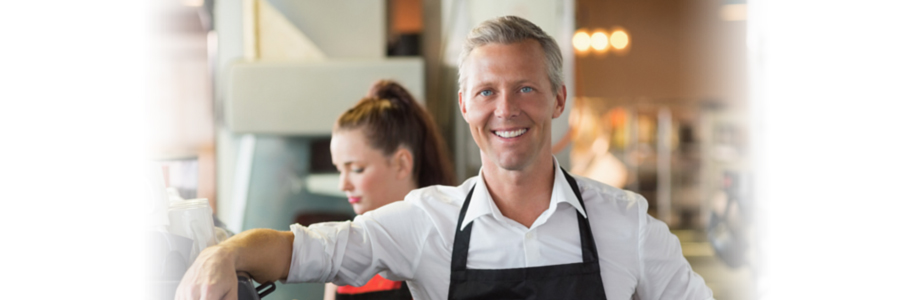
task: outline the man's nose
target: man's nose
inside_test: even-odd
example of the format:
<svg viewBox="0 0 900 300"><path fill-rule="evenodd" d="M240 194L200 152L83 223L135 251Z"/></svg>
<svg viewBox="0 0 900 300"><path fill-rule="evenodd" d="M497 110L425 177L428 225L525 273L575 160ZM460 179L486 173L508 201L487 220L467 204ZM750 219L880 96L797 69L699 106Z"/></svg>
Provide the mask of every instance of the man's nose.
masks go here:
<svg viewBox="0 0 900 300"><path fill-rule="evenodd" d="M513 94L507 93L502 93L497 99L496 103L495 112L495 116L499 118L512 118L518 115L520 112L518 100Z"/></svg>

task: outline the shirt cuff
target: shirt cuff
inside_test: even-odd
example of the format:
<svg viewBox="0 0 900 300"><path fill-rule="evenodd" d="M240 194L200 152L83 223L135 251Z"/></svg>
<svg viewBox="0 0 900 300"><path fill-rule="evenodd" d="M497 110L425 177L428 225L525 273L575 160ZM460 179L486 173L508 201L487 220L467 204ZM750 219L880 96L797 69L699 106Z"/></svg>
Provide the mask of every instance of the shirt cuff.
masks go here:
<svg viewBox="0 0 900 300"><path fill-rule="evenodd" d="M336 250L340 240L346 241L350 226L349 222L331 222L315 224L307 227L295 223L289 227L294 235L291 263L288 276L284 282L290 283L311 282L328 282L332 281L340 266L341 254Z"/></svg>

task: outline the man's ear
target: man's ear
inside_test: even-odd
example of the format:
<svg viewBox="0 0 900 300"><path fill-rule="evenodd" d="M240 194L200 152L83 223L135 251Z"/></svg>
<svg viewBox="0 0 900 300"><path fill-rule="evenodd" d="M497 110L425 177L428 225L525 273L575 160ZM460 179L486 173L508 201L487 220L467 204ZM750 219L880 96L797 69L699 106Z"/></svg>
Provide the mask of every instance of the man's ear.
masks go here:
<svg viewBox="0 0 900 300"><path fill-rule="evenodd" d="M459 108L463 116L464 117L465 117L466 111L465 102L463 98L463 92L461 88L458 92L458 100Z"/></svg>
<svg viewBox="0 0 900 300"><path fill-rule="evenodd" d="M392 166L397 172L397 180L404 180L411 176L413 172L413 158L411 153L406 147L400 146L394 154L392 158L393 166Z"/></svg>
<svg viewBox="0 0 900 300"><path fill-rule="evenodd" d="M567 94L566 85L561 85L555 96L553 117L554 119L560 116L564 110L566 102Z"/></svg>

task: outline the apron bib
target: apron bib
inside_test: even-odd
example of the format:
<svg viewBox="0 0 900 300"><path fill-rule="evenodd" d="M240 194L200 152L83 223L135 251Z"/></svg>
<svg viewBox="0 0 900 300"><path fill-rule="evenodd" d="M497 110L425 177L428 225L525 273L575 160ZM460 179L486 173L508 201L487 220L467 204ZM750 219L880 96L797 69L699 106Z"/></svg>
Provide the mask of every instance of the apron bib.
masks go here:
<svg viewBox="0 0 900 300"><path fill-rule="evenodd" d="M576 263L526 268L500 269L467 269L466 266L473 221L460 231L461 226L475 187L468 194L460 212L455 237L451 261L451 277L448 298L452 300L463 299L527 299L531 300L548 299L606 299L601 277L597 251L589 223L581 214L577 213L583 259L582 263ZM584 203L575 181L564 169L562 172L583 208Z"/></svg>

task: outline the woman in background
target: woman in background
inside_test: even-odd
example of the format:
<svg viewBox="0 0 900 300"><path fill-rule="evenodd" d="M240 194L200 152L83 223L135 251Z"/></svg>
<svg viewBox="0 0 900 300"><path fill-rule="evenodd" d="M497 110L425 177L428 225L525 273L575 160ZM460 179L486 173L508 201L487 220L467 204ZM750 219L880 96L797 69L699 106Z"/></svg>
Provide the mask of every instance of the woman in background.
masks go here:
<svg viewBox="0 0 900 300"><path fill-rule="evenodd" d="M412 190L432 185L456 185L455 175L442 138L438 133L436 124L426 110L416 102L405 88L392 81L379 81L373 85L367 96L339 117L333 129L330 149L333 162L340 172L340 188L347 194L348 200L357 214L362 214L403 198ZM330 283L326 284L325 299L413 299L404 282L394 282L377 275L362 287L344 286L339 287Z"/></svg>

